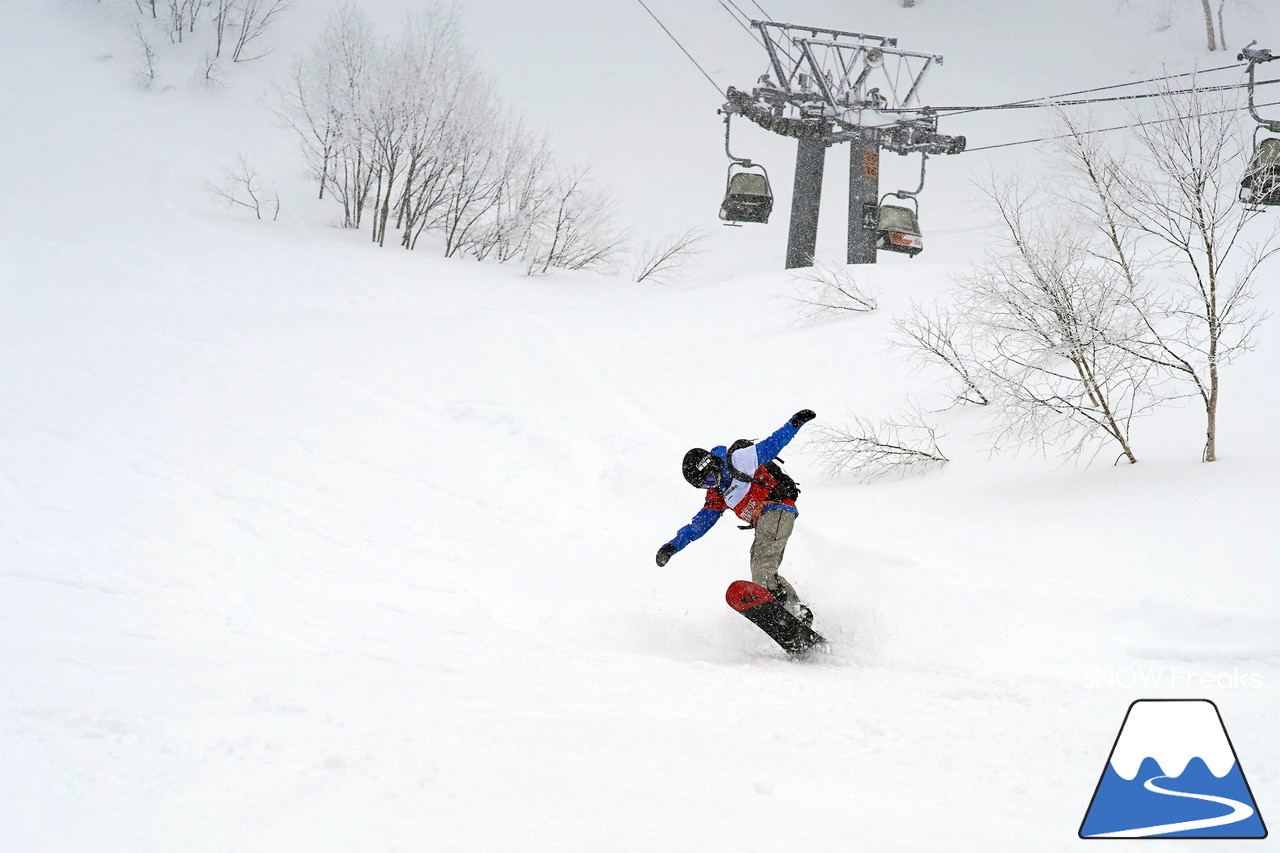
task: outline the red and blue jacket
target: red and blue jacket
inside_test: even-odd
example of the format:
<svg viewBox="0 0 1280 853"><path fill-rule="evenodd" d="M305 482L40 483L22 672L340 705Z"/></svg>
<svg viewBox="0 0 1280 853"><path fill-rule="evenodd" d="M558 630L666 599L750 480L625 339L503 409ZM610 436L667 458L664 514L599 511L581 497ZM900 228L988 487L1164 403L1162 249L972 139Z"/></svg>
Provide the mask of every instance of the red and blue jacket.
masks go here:
<svg viewBox="0 0 1280 853"><path fill-rule="evenodd" d="M668 544L676 546L677 551L700 538L716 524L725 510L730 509L747 524L754 526L764 511L784 511L799 514L793 500L769 501L767 497L775 481L764 469L796 435L799 429L788 422L764 440L734 452L731 464L740 472L752 472L752 481L744 481L733 477L728 465L723 466L721 483L707 490L704 506L693 518L689 524L682 527ZM727 458L728 450L727 446L718 446L709 451L723 460Z"/></svg>

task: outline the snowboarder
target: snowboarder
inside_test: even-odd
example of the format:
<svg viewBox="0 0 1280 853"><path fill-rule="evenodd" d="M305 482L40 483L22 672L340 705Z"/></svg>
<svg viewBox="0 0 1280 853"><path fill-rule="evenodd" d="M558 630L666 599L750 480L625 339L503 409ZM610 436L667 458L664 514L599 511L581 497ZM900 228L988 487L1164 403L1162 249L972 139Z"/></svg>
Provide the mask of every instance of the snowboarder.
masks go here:
<svg viewBox="0 0 1280 853"><path fill-rule="evenodd" d="M752 581L766 588L790 611L807 623L812 621L812 613L799 599L790 583L778 573L786 544L792 532L798 512L795 502L799 491L794 482L774 461L778 454L796 435L802 426L817 416L812 410L806 409L798 412L769 437L757 443L738 441L728 447L718 446L710 450L695 448L686 453L682 464L683 478L693 486L707 491L704 506L693 518L691 523L681 528L673 539L658 550L656 560L658 566L665 566L674 554L701 537L715 525L725 510L730 509L755 532L750 558Z"/></svg>

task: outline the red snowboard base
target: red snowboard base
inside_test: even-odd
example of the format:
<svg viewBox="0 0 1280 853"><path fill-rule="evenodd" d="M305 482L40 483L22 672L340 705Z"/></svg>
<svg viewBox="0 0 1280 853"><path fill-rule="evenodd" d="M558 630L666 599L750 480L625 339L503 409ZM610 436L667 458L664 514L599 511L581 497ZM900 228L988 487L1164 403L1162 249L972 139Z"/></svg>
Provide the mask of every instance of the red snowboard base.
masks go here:
<svg viewBox="0 0 1280 853"><path fill-rule="evenodd" d="M767 589L752 582L740 580L731 583L726 592L726 600L729 605L759 627L793 657L804 657L816 647L825 643L825 639L783 607Z"/></svg>

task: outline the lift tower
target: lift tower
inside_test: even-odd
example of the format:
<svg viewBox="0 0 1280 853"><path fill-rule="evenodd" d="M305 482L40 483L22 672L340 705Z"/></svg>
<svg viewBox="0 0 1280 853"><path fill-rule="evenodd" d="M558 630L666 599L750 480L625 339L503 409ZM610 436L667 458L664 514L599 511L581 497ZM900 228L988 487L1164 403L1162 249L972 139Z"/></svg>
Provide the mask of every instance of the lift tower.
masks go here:
<svg viewBox="0 0 1280 853"><path fill-rule="evenodd" d="M769 68L749 94L730 86L721 112L741 115L768 131L797 139L797 156L786 264L787 269L813 265L826 147L847 141L851 145L848 220L848 264L875 263L879 186L879 159L881 148L898 153L950 154L964 151L965 137L938 135L936 114L917 105L920 86L926 73L942 56L899 50L895 38L769 21L751 21L768 55Z"/></svg>

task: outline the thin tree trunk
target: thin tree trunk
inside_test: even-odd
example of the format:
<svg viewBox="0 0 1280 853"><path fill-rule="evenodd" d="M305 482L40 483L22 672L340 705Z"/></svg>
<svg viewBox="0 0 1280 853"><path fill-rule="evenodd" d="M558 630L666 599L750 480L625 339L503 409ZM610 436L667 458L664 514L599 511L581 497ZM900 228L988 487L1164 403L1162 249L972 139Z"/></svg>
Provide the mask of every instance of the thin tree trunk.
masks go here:
<svg viewBox="0 0 1280 853"><path fill-rule="evenodd" d="M1227 42L1225 34L1225 29L1223 21L1223 11L1225 4L1225 0L1220 0L1218 8L1218 18L1219 40L1222 50L1227 50Z"/></svg>
<svg viewBox="0 0 1280 853"><path fill-rule="evenodd" d="M319 200L323 200L328 179L330 155L326 152L323 156L322 167L322 172L319 181L319 189L318 196Z"/></svg>
<svg viewBox="0 0 1280 853"><path fill-rule="evenodd" d="M1216 431L1217 409L1219 397L1219 369L1216 357L1216 340L1211 346L1209 369L1209 395L1206 401L1206 441L1202 461L1207 462L1216 462Z"/></svg>
<svg viewBox="0 0 1280 853"><path fill-rule="evenodd" d="M1218 50L1212 10L1209 0L1201 0L1207 32L1207 37L1208 49L1212 52Z"/></svg>
<svg viewBox="0 0 1280 853"><path fill-rule="evenodd" d="M373 214L373 219L371 229L371 242L379 243L379 234L378 230L379 222L379 212L382 190L382 173L380 169L377 174Z"/></svg>
<svg viewBox="0 0 1280 853"><path fill-rule="evenodd" d="M1104 429L1121 445L1124 455L1130 464L1136 464L1138 460L1131 447L1127 431L1121 426L1112 410L1110 402L1093 369L1083 357L1076 357L1072 360L1093 405L1100 409L1104 423Z"/></svg>
<svg viewBox="0 0 1280 853"><path fill-rule="evenodd" d="M411 153L406 177L397 206L397 230L404 228L410 205L412 189L417 175L417 168L420 155L417 151Z"/></svg>
<svg viewBox="0 0 1280 853"><path fill-rule="evenodd" d="M393 189L389 181L386 193L382 196L381 205L378 214L378 243L379 247L385 246L386 233L388 228L391 199Z"/></svg>

